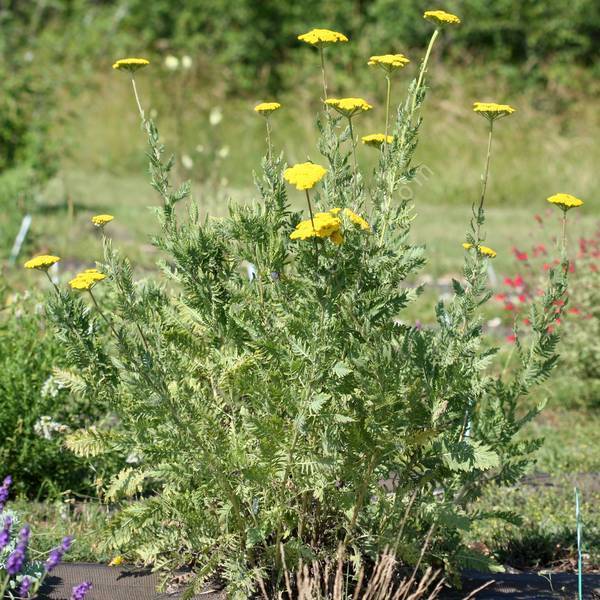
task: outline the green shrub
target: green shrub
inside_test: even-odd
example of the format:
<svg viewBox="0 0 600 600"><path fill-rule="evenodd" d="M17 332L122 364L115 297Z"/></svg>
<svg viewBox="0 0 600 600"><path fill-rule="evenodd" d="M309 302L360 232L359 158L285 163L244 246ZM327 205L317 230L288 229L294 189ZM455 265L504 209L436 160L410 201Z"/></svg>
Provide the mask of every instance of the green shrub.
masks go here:
<svg viewBox="0 0 600 600"><path fill-rule="evenodd" d="M414 206L401 189L416 175L411 163L420 127L419 110L425 96L425 61L390 126L394 141L380 146L378 166L371 179L361 174L357 158L355 129L361 117L338 118L332 106L321 116L319 149L328 168L321 186L316 185L324 170L308 163L291 172L269 146L257 184L261 200L250 205L231 205L228 218L202 218L193 202L185 219L175 206L189 196L189 183L173 189L168 178L174 161L166 160L156 125L140 111L148 139L152 185L160 195L158 247L164 252L164 282L134 282L130 263L115 250L105 225L103 273L83 272L70 282L73 291L57 287L47 307L71 358L71 372L61 379L73 392L93 403L110 404L121 420L119 429L96 427L71 434L68 446L83 457L111 452L130 457L132 464L115 476L105 490L106 501L123 503L112 524L111 547L166 569L194 564L197 590L206 576L221 576L233 597L249 597L260 578L277 588L283 570L282 553L288 566L341 553L357 564L373 559L388 545L404 563L442 564L451 571L460 566L489 566L485 558L470 551L459 541L473 520L493 516L468 509L487 484L514 482L521 476L539 443L514 438L539 409L520 414L520 399L551 373L558 337L550 328L561 313L554 309L566 292L566 258L549 276L546 292L531 311L533 335L517 348L519 366L508 380L489 374L495 351L484 342L479 308L488 300L487 267L492 250L483 247L485 186L467 234L463 282L454 281L454 297L436 307L437 327L426 329L399 320L419 291L405 283L424 263L424 248L408 243ZM309 219L291 209L284 178L292 183L298 172L306 181ZM117 300L107 309L94 286L107 287ZM113 335L107 347L97 335L105 323ZM253 277L247 277L247 263L253 264Z"/></svg>
<svg viewBox="0 0 600 600"><path fill-rule="evenodd" d="M43 497L67 490L86 494L94 489L94 479L102 473L91 473L85 460L77 458L64 448L64 436L66 432L98 420L103 414L102 407L73 396L53 374L53 368L58 368L67 362L67 349L48 328L42 305L35 297L4 294L8 303L4 303L0 289L0 422L0 427L3 433L0 443L0 463L5 474L10 473L15 479L15 490L31 497Z"/></svg>

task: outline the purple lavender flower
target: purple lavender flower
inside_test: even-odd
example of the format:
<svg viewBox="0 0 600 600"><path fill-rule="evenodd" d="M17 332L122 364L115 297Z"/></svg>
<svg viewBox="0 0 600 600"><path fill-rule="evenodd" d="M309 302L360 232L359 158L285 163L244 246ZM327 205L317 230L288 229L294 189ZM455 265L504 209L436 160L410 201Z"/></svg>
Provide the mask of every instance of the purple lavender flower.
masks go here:
<svg viewBox="0 0 600 600"><path fill-rule="evenodd" d="M31 577L25 576L22 581L19 592L19 597L23 600L27 600L29 597L30 590L32 583Z"/></svg>
<svg viewBox="0 0 600 600"><path fill-rule="evenodd" d="M2 551L8 544L10 540L10 534L12 526L12 518L9 516L7 516L4 521L3 529L0 532L0 551Z"/></svg>
<svg viewBox="0 0 600 600"><path fill-rule="evenodd" d="M45 569L47 573L51 572L60 562L65 554L69 549L71 545L73 537L67 536L62 541L60 546L56 548L52 549L45 564Z"/></svg>
<svg viewBox="0 0 600 600"><path fill-rule="evenodd" d="M11 475L5 477L1 486L0 487L0 513L2 512L6 503L8 499L9 493L10 488L13 482Z"/></svg>
<svg viewBox="0 0 600 600"><path fill-rule="evenodd" d="M29 528L26 524L21 530L19 534L19 541L14 551L9 556L6 562L6 570L11 577L19 573L25 561L28 542L29 540L30 532Z"/></svg>
<svg viewBox="0 0 600 600"><path fill-rule="evenodd" d="M71 598L71 600L84 600L85 596L92 587L91 582L84 582L73 588Z"/></svg>

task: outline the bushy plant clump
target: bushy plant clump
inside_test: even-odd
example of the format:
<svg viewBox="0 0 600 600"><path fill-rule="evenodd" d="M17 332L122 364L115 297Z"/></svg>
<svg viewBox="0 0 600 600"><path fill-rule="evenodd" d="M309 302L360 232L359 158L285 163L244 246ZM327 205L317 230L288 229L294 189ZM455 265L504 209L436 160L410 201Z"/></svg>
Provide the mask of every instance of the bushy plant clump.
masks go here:
<svg viewBox="0 0 600 600"><path fill-rule="evenodd" d="M545 292L531 312L533 334L518 347L519 367L508 380L489 374L495 351L483 344L479 307L489 299L486 268L496 252L484 244L485 198L494 126L515 109L499 103L475 103L478 126L487 123L489 138L481 198L473 202L471 226L465 241L464 281L454 281L454 298L437 306L437 327L425 329L402 320L404 308L420 293L405 283L425 262L425 248L408 242L415 206L399 189L416 175L411 163L421 126L419 111L425 98L427 65L435 42L445 26L455 26L458 18L438 11L425 16L436 26L417 78L408 87L406 98L390 116L391 92L407 58L400 55L371 56L370 65L383 71L388 91L383 132L364 141L380 153L373 178L361 174L357 147L361 113L374 108L362 98L334 98L329 94L325 58L346 36L327 30L315 30L299 38L318 49L322 63L324 112L319 118L321 165L311 161L290 167L271 145L270 131L281 107L266 103L255 109L265 118L268 148L256 181L260 200L247 205L231 205L228 218L202 218L193 202L184 218L176 205L189 197L189 184L173 189L168 178L174 161L165 158L156 123L146 117L133 75L145 64L139 59L118 60L113 68L130 73L142 124L148 138L152 184L162 200L157 212L162 231L154 242L163 251L162 280L134 281L131 264L112 246L109 218L100 223L104 240L104 262L70 280L72 292L57 286L48 308L74 362L70 377L62 378L76 394L113 406L120 419L120 429L92 428L71 434L68 446L83 457L117 451L131 463L106 486L105 500L122 504L113 521L112 547L162 569L193 565L197 590L208 576L223 578L233 598L250 596L259 584L278 589L285 566L341 555L359 565L374 559L386 546L405 564L443 566L451 571L461 566L485 566L486 560L461 544L461 532L475 520L491 516L469 507L487 483L514 483L523 472L539 442L515 440L515 435L539 410L520 413L520 399L549 374L556 361L557 334L550 331L566 289L567 257L550 274ZM308 210L292 210L285 183L302 190ZM118 301L108 312L95 290L108 285ZM45 271L58 257L36 257L27 266ZM96 335L103 322L113 334L106 347Z"/></svg>
<svg viewBox="0 0 600 600"><path fill-rule="evenodd" d="M32 498L39 498L70 490L75 493L88 493L94 489L94 480L101 474L90 472L87 462L64 450L64 440L66 433L95 422L104 417L107 407L73 394L61 382L58 370L71 362L67 357L68 350L49 325L39 295L19 294L0 289L0 428L3 434L0 440L0 464L6 470L10 469L15 479L14 489Z"/></svg>

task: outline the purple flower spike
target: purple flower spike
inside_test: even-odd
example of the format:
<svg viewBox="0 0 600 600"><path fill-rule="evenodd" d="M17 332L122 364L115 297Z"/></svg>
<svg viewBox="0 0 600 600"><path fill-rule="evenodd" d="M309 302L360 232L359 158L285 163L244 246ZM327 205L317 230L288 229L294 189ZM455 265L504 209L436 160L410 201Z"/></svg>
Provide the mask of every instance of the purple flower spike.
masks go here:
<svg viewBox="0 0 600 600"><path fill-rule="evenodd" d="M12 526L12 518L9 516L7 516L4 521L3 529L0 532L0 551L2 551L8 544L10 540L10 534Z"/></svg>
<svg viewBox="0 0 600 600"><path fill-rule="evenodd" d="M19 595L22 600L28 600L32 582L32 579L27 576L25 576L22 581L20 586Z"/></svg>
<svg viewBox="0 0 600 600"><path fill-rule="evenodd" d="M60 562L65 554L69 549L71 545L72 541L72 537L68 536L62 539L62 541L60 546L51 550L45 565L45 569L47 573L51 572Z"/></svg>
<svg viewBox="0 0 600 600"><path fill-rule="evenodd" d="M9 556L6 562L6 570L11 577L19 573L25 561L28 542L29 540L30 532L29 528L26 524L21 530L19 534L19 541L14 551Z"/></svg>
<svg viewBox="0 0 600 600"><path fill-rule="evenodd" d="M73 588L71 598L71 600L84 600L85 596L90 590L92 586L91 582L84 582Z"/></svg>
<svg viewBox="0 0 600 600"><path fill-rule="evenodd" d="M0 487L0 513L2 512L6 503L8 499L9 493L10 488L13 482L11 475L5 477L1 486Z"/></svg>

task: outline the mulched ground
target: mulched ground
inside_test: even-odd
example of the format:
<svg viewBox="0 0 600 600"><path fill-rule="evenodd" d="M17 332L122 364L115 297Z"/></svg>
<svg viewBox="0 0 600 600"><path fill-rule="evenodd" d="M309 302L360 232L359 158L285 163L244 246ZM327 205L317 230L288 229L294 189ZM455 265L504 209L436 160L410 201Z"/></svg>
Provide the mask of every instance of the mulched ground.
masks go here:
<svg viewBox="0 0 600 600"><path fill-rule="evenodd" d="M85 600L158 600L175 599L181 596L176 593L158 594L155 590L158 583L158 576L144 570L114 568L95 564L64 564L57 568L47 582L39 596L40 600L69 600L72 587L83 581L91 581L94 587ZM448 591L441 596L445 600L458 600L468 597L470 593L491 580L495 581L471 598L482 600L550 600L575 598L577 589L577 577L571 574L556 574L548 578L533 574L510 575L506 574L492 575L470 572L463 577L464 588L459 592ZM600 575L585 575L584 580L584 599L589 600L600 600ZM225 592L212 592L208 590L196 596L193 600L226 600Z"/></svg>

